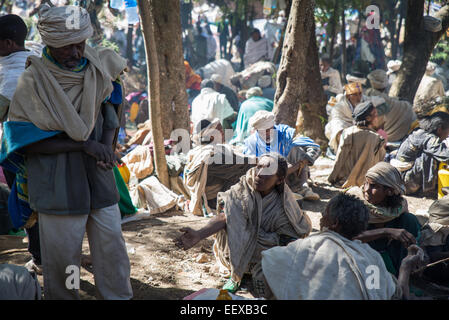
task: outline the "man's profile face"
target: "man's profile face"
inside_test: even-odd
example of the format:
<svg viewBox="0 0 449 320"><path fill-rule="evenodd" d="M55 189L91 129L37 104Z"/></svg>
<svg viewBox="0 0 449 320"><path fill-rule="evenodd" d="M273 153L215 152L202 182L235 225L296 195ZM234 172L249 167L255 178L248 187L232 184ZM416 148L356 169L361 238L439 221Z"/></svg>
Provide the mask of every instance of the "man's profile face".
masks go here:
<svg viewBox="0 0 449 320"><path fill-rule="evenodd" d="M10 53L13 47L14 42L12 40L8 39L0 39L0 55L1 57L8 56Z"/></svg>
<svg viewBox="0 0 449 320"><path fill-rule="evenodd" d="M75 44L68 45L60 48L54 48L49 46L50 52L52 57L60 64L68 69L72 69L79 65L84 54L85 46L85 41Z"/></svg>
<svg viewBox="0 0 449 320"><path fill-rule="evenodd" d="M353 106L357 106L361 101L362 99L362 93L353 93L355 94L347 95L348 100L350 101Z"/></svg>
<svg viewBox="0 0 449 320"><path fill-rule="evenodd" d="M326 61L320 60L320 65L319 63L320 69L322 72L326 72L329 68L330 65Z"/></svg>

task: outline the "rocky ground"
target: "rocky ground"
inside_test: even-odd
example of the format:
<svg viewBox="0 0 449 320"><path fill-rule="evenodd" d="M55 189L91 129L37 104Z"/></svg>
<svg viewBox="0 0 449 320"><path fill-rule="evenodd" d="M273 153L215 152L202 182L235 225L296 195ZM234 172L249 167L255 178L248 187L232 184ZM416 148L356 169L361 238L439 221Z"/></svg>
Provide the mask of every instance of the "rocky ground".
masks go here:
<svg viewBox="0 0 449 320"><path fill-rule="evenodd" d="M184 251L176 247L173 240L181 234L179 229L186 226L194 228L200 228L208 222L207 218L198 217L178 211L174 210L161 214L156 214L144 219L133 221L123 224L123 232L126 243L131 264L131 282L134 294L134 299L181 299L202 288L219 288L225 283L216 262L211 249L214 240L208 239L203 241L188 251ZM311 177L314 183L312 187L314 191L320 194L322 200L313 202L304 202L303 208L311 219L315 230L319 230L319 220L328 200L337 193L338 189L329 185L326 180L332 164L330 160L321 157L311 171ZM9 263L23 265L30 259L23 238L17 237L13 239L9 237L7 242L3 241L0 250L0 263ZM82 299L96 299L93 275L89 269L82 268L80 291ZM409 211L416 212L427 209L433 201L432 199L408 197L409 205ZM426 283L421 286L426 289L421 299L442 298L448 299L449 293L441 289L430 288ZM248 281L243 281L243 289L236 293L250 298L251 295L246 288L250 285ZM83 247L83 253L88 254L88 246L86 238ZM43 285L42 275L39 279Z"/></svg>

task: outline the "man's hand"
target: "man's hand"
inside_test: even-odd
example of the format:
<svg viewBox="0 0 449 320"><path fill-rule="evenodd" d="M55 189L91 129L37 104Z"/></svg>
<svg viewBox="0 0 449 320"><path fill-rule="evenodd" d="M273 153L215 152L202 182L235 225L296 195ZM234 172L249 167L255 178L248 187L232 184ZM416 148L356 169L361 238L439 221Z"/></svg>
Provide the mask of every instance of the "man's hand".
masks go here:
<svg viewBox="0 0 449 320"><path fill-rule="evenodd" d="M408 254L403 260L400 267L404 267L411 271L415 270L419 268L426 263L425 254L422 248L421 248L416 245L410 245L408 248Z"/></svg>
<svg viewBox="0 0 449 320"><path fill-rule="evenodd" d="M415 245L416 244L416 240L414 236L410 233L404 229L402 229L388 228L388 233L390 238L396 240L400 241L404 246L405 248L409 248L411 245Z"/></svg>
<svg viewBox="0 0 449 320"><path fill-rule="evenodd" d="M111 146L108 146L92 140L87 140L84 146L84 152L89 155L95 158L98 162L109 163L114 163L115 161L115 156Z"/></svg>
<svg viewBox="0 0 449 320"><path fill-rule="evenodd" d="M175 240L175 244L179 247L185 250L187 250L191 248L197 244L201 239L199 234L198 231L192 229L188 227L187 227L179 229L182 233L183 231L185 233L180 237Z"/></svg>

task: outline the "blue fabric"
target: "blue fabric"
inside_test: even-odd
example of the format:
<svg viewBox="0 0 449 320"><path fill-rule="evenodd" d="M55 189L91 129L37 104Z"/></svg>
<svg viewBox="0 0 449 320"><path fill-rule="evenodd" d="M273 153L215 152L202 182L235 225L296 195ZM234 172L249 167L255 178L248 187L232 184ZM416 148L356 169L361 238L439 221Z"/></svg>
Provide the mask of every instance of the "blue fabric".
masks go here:
<svg viewBox="0 0 449 320"><path fill-rule="evenodd" d="M294 139L295 134L295 130L287 125L284 124L274 125L274 135L273 142L267 145L265 141L261 139L260 135L257 131L255 132L245 140L245 146L244 153L246 154L260 156L267 153L274 152L278 153L283 156L287 157L292 147L296 146L305 147L314 147L318 148L321 147L311 139L307 137L298 137Z"/></svg>
<svg viewBox="0 0 449 320"><path fill-rule="evenodd" d="M108 101L113 104L115 104L117 105L122 103L123 95L122 91L122 87L120 83L116 81L113 81L112 83L114 88L113 91L110 96Z"/></svg>
<svg viewBox="0 0 449 320"><path fill-rule="evenodd" d="M22 227L27 221L32 212L28 202L27 175L24 160L24 156L20 151L21 148L31 144L54 136L60 133L60 131L45 131L38 128L30 122L21 122L9 121L4 123L0 157L0 165L7 170L16 174L16 178L13 185L8 201L8 208L13 226L18 229Z"/></svg>

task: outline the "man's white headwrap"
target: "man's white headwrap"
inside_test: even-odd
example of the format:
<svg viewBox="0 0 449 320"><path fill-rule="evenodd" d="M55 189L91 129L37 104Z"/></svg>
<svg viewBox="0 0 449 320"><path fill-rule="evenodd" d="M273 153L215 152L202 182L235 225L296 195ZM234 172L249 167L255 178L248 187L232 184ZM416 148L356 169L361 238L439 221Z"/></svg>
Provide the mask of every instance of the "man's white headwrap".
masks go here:
<svg viewBox="0 0 449 320"><path fill-rule="evenodd" d="M211 80L220 84L223 84L223 79L221 75L217 74L213 74L211 77Z"/></svg>
<svg viewBox="0 0 449 320"><path fill-rule="evenodd" d="M273 113L268 111L263 110L259 110L261 111L258 111L250 118L249 123L250 127L254 128L256 130L267 130L273 128L275 124L275 117Z"/></svg>
<svg viewBox="0 0 449 320"><path fill-rule="evenodd" d="M387 75L385 71L380 69L377 69L368 74L367 78L369 79L371 84L374 89L378 89L380 90L385 89L388 85L388 79Z"/></svg>
<svg viewBox="0 0 449 320"><path fill-rule="evenodd" d="M246 98L248 99L254 96L262 96L263 94L263 92L261 88L259 87L251 87L246 93Z"/></svg>
<svg viewBox="0 0 449 320"><path fill-rule="evenodd" d="M265 76L260 77L257 84L258 84L259 87L264 88L270 87L272 83L272 77L268 75L263 75Z"/></svg>
<svg viewBox="0 0 449 320"><path fill-rule="evenodd" d="M387 65L388 71L387 75L388 74L390 74L399 70L401 66L402 62L399 60L390 60Z"/></svg>
<svg viewBox="0 0 449 320"><path fill-rule="evenodd" d="M41 36L43 43L54 48L60 48L72 44L81 43L93 35L93 30L88 12L83 8L75 6L51 7L47 4L44 4L39 12L39 17L37 27Z"/></svg>
<svg viewBox="0 0 449 320"><path fill-rule="evenodd" d="M360 83L361 85L365 85L367 80L366 78L361 78L348 74L347 73L346 78L347 82L350 83L354 82L355 83Z"/></svg>
<svg viewBox="0 0 449 320"><path fill-rule="evenodd" d="M432 62L429 61L426 67L426 74L430 76L431 75L435 72L437 65L436 63Z"/></svg>

